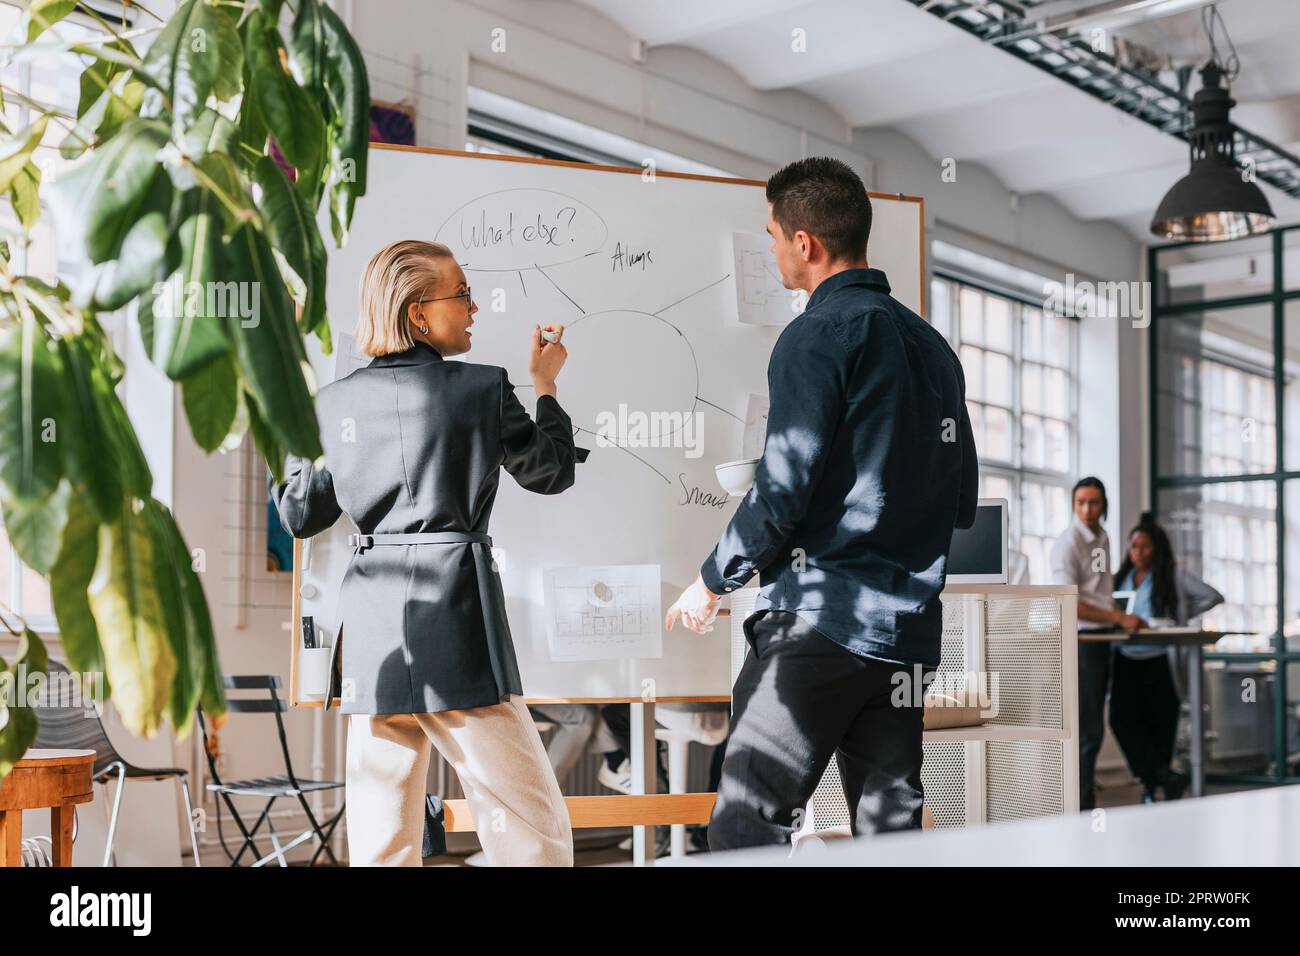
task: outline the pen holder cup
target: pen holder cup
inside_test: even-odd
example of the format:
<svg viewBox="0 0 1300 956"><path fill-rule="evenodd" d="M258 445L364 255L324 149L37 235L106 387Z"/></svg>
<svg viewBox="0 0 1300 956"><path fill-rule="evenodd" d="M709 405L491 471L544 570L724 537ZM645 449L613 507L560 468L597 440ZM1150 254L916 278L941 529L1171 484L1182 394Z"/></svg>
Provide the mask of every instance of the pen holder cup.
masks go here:
<svg viewBox="0 0 1300 956"><path fill-rule="evenodd" d="M318 648L299 648L298 687L299 697L311 699L323 699L327 689L332 647Z"/></svg>

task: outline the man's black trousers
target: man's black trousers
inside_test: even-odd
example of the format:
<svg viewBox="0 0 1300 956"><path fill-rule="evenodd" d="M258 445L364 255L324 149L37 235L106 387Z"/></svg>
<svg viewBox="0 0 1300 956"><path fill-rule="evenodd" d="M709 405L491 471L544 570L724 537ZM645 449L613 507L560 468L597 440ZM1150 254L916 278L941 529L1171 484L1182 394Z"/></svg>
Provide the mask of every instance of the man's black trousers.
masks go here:
<svg viewBox="0 0 1300 956"><path fill-rule="evenodd" d="M802 825L805 808L832 757L837 755L854 835L920 828L923 795L921 776L923 715L916 673L911 667L862 657L831 641L792 612L771 610L747 621L746 632L751 648L733 689L733 715L716 803L708 831L711 851L788 843L792 833Z"/></svg>

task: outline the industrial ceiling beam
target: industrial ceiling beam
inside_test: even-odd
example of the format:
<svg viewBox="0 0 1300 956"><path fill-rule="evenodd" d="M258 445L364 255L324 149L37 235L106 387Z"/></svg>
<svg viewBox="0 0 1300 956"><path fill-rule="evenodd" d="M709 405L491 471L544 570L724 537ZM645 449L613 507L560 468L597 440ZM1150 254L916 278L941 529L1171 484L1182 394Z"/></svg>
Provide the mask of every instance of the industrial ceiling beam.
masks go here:
<svg viewBox="0 0 1300 956"><path fill-rule="evenodd" d="M1040 11L1057 3L1036 4L980 0L906 0L914 6L1124 112L1162 132L1187 142L1191 123L1191 100L1145 70L1118 62L1111 54L1094 50L1091 45L1067 31L1054 32L1040 27ZM1240 163L1253 169L1256 178L1295 198L1300 198L1300 158L1260 136L1235 125L1235 153Z"/></svg>

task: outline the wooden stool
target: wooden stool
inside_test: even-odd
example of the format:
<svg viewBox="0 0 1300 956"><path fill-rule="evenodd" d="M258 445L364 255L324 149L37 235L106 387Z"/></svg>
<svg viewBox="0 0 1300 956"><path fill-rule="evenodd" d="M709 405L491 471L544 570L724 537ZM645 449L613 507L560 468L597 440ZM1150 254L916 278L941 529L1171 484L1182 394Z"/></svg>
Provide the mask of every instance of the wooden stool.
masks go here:
<svg viewBox="0 0 1300 956"><path fill-rule="evenodd" d="M71 867L74 805L91 802L94 797L91 778L95 755L93 750L51 749L29 749L0 785L0 866L21 867L22 813L25 809L51 808L51 839L54 867Z"/></svg>

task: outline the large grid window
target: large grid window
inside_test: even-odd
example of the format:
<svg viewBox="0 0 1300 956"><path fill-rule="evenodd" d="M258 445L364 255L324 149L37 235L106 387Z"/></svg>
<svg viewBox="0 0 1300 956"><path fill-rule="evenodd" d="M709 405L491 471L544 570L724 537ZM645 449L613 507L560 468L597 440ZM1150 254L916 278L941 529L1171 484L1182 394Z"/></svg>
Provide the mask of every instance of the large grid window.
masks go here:
<svg viewBox="0 0 1300 956"><path fill-rule="evenodd" d="M1049 583L1052 543L1069 524L1068 496L1074 474L1077 449L1077 329L1074 320L1048 314L1029 298L992 290L954 275L937 272L931 287L931 319L958 352L966 377L968 407L980 460L980 497L1006 498L1010 504L1010 547L1025 556L1030 582Z"/></svg>
<svg viewBox="0 0 1300 956"><path fill-rule="evenodd" d="M1300 775L1300 545L1300 457L1294 421L1300 420L1300 229L1293 226L1259 237L1226 243L1169 245L1152 249L1148 263L1155 294L1150 337L1152 505L1170 535L1178 564L1205 579L1225 596L1224 603L1207 614L1202 623L1217 630L1235 631L1206 656L1208 679L1225 670L1234 686L1249 677L1255 684L1258 704L1240 713L1252 723L1249 747L1211 744L1210 769L1233 770L1218 776L1239 782L1281 783Z"/></svg>

